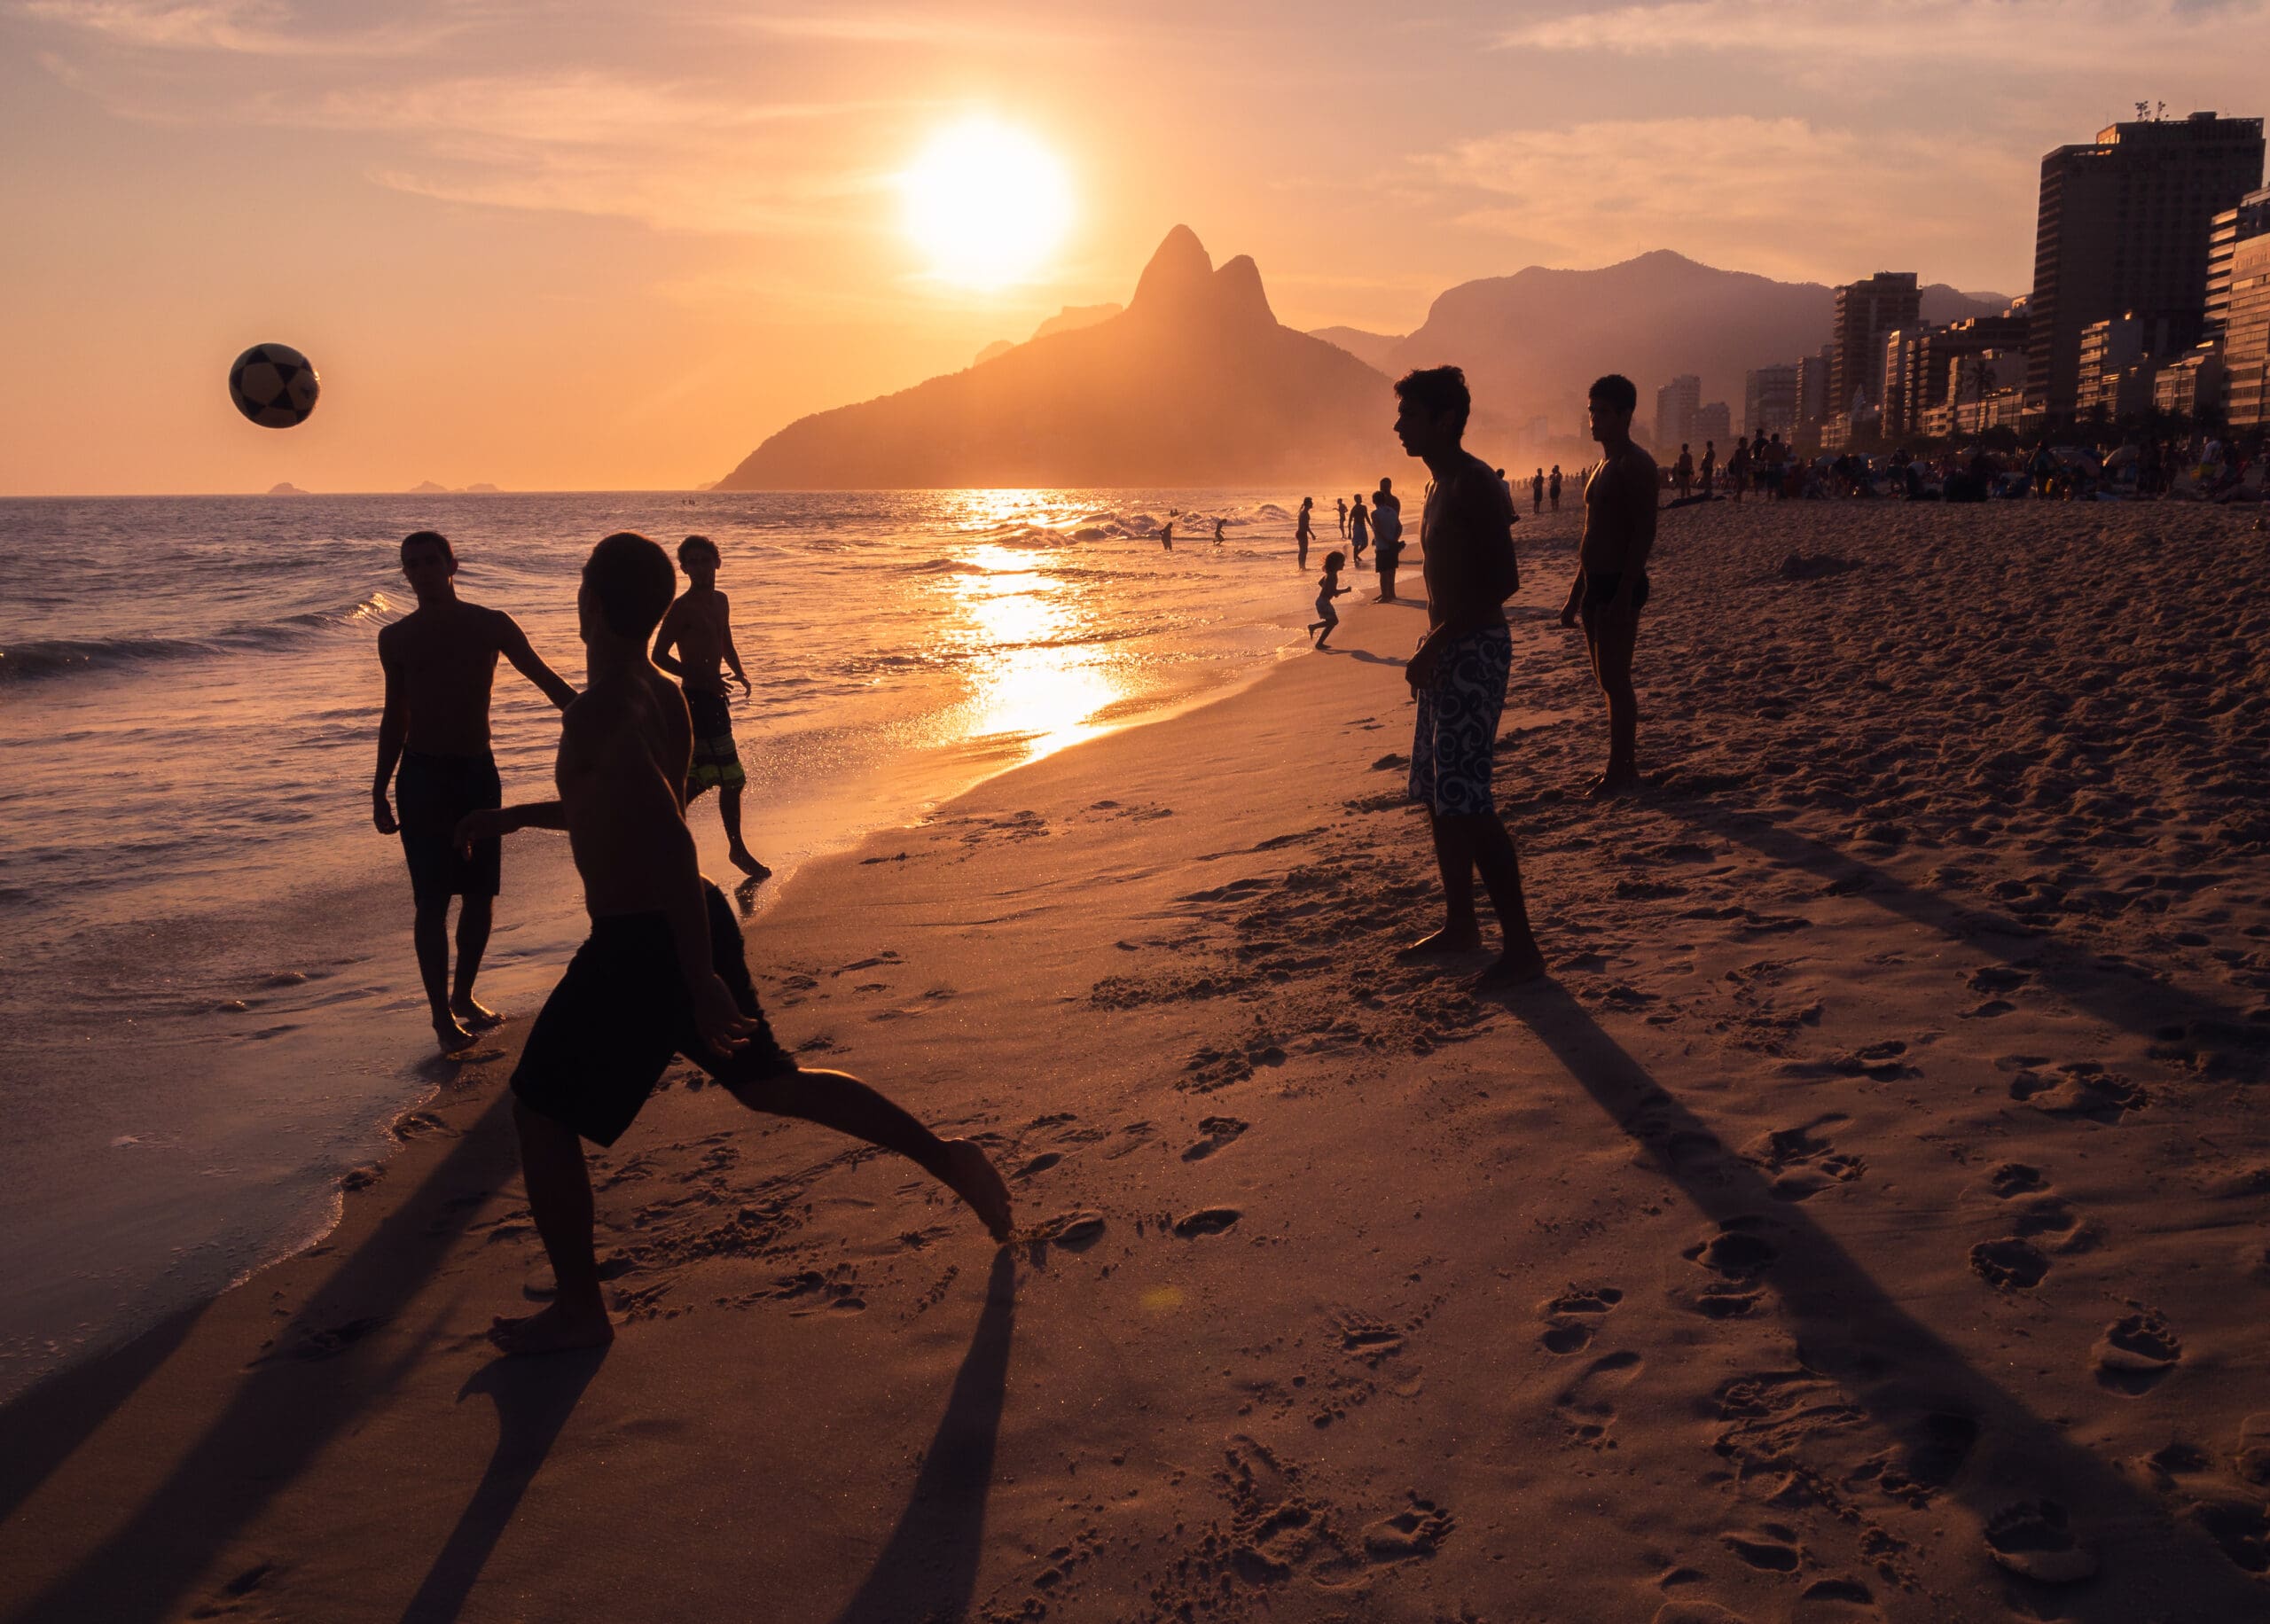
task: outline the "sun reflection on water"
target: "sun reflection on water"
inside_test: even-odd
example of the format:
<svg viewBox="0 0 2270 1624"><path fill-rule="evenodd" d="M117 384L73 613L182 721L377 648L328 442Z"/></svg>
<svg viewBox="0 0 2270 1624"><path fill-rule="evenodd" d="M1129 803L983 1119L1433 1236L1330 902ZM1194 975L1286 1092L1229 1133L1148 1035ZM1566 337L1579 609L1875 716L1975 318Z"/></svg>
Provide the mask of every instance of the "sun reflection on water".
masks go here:
<svg viewBox="0 0 2270 1624"><path fill-rule="evenodd" d="M1086 589L1063 575L1036 568L1030 549L982 543L956 553L957 572L944 583L951 610L947 636L967 644L975 684L967 736L978 741L1022 743L1029 758L1045 755L1105 730L1097 716L1133 691L1125 661L1109 644L1089 642L1100 625L1083 603ZM1030 503L1004 504L999 524L1030 516ZM974 496L1018 497L1025 493L970 493Z"/></svg>

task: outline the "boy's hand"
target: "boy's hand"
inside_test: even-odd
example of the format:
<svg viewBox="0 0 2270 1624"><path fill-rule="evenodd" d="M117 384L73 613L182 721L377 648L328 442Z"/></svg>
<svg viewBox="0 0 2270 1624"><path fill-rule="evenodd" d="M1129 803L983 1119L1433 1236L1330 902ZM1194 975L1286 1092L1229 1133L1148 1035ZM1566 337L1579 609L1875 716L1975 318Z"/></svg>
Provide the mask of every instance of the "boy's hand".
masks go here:
<svg viewBox="0 0 2270 1624"><path fill-rule="evenodd" d="M743 672L734 672L731 680L739 682L745 695L753 692L753 686L750 681Z"/></svg>
<svg viewBox="0 0 2270 1624"><path fill-rule="evenodd" d="M472 811L460 819L452 837L461 855L470 857L474 846L481 840L499 839L513 830L502 809L487 808Z"/></svg>
<svg viewBox="0 0 2270 1624"><path fill-rule="evenodd" d="M380 786L372 791L372 812L374 827L380 835L390 836L399 833L399 828L388 800L387 790Z"/></svg>
<svg viewBox="0 0 2270 1624"><path fill-rule="evenodd" d="M1421 640L1405 667L1406 683L1414 690L1433 688L1436 683L1441 655L1442 642L1431 631Z"/></svg>
<svg viewBox="0 0 2270 1624"><path fill-rule="evenodd" d="M690 988L697 1030L713 1055L727 1058L745 1047L756 1023L744 1013L723 980L713 972Z"/></svg>

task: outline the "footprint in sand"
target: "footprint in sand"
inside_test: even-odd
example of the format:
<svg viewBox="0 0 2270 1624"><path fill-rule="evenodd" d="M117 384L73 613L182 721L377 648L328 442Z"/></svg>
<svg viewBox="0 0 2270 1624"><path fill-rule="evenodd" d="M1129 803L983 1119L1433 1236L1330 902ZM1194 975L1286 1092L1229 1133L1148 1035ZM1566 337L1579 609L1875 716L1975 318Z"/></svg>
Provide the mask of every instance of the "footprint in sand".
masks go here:
<svg viewBox="0 0 2270 1624"><path fill-rule="evenodd" d="M2133 1396L2143 1394L2162 1381L2181 1359L2184 1345L2158 1310L2144 1308L2111 1323L2092 1351L2096 1380L2107 1388Z"/></svg>
<svg viewBox="0 0 2270 1624"><path fill-rule="evenodd" d="M1175 1222L1172 1231L1179 1238L1190 1238L1223 1233L1235 1225L1242 1215L1239 1209L1224 1206L1214 1206L1194 1211Z"/></svg>
<svg viewBox="0 0 2270 1624"><path fill-rule="evenodd" d="M2241 1424L2239 1438L2233 1459L2235 1470L2242 1480L2257 1487L2270 1487L2270 1410L2249 1415Z"/></svg>
<svg viewBox="0 0 2270 1624"><path fill-rule="evenodd" d="M1620 1351L1594 1359L1555 1401L1555 1408L1567 1425L1570 1439L1598 1450L1617 1447L1609 1432L1616 1417L1616 1395L1636 1378L1644 1363L1638 1353Z"/></svg>
<svg viewBox="0 0 2270 1624"><path fill-rule="evenodd" d="M2073 1533L2066 1510L2055 1502L2044 1499L2020 1503L2004 1509L1988 1520L1984 1533L1990 1556L1996 1564L2025 1578L2045 1584L2069 1584L2088 1579L2097 1572L2097 1560Z"/></svg>
<svg viewBox="0 0 2270 1624"><path fill-rule="evenodd" d="M1068 1251L1084 1251L1101 1238L1107 1227L1105 1219L1100 1214L1087 1210L1078 1210L1047 1220L1029 1232L1029 1238L1037 1244L1051 1244Z"/></svg>
<svg viewBox="0 0 2270 1624"><path fill-rule="evenodd" d="M1583 1287L1572 1284L1562 1292L1541 1305L1539 1312L1547 1323L1539 1340L1546 1350L1557 1355L1569 1355L1583 1350L1593 1339L1596 1320L1611 1311L1622 1300L1622 1291L1611 1286Z"/></svg>
<svg viewBox="0 0 2270 1624"><path fill-rule="evenodd" d="M2030 1242L2016 1236L1979 1243L1969 1250L1969 1263L1972 1270L1992 1285L2004 1289L2030 1289L2039 1284L2050 1270L2049 1259Z"/></svg>
<svg viewBox="0 0 2270 1624"><path fill-rule="evenodd" d="M1722 1534L1719 1542L1737 1558L1751 1567L1783 1573L1794 1573L1802 1562L1796 1531L1785 1524L1765 1523L1757 1528Z"/></svg>
<svg viewBox="0 0 2270 1624"><path fill-rule="evenodd" d="M1456 1525L1454 1517L1446 1510L1413 1494L1407 1509L1370 1525L1364 1533L1365 1556L1373 1562L1393 1562L1433 1557Z"/></svg>
<svg viewBox="0 0 2270 1624"><path fill-rule="evenodd" d="M2042 1191L2047 1188L2047 1181L2039 1170L2026 1164L2013 1162L2000 1165L1990 1174L1988 1183L1992 1193L2000 1198L2008 1199L2019 1195Z"/></svg>
<svg viewBox="0 0 2270 1624"><path fill-rule="evenodd" d="M2060 1076L2047 1076L2034 1071L2021 1071L2010 1081L2008 1096L2049 1115L2085 1119L2108 1124L2119 1122L2127 1113L2143 1109L2149 1102L2149 1092L2128 1078L2105 1072L2093 1062L2073 1062L2059 1066Z"/></svg>
<svg viewBox="0 0 2270 1624"><path fill-rule="evenodd" d="M1229 1144L1248 1130L1249 1124L1237 1118L1217 1115L1202 1118L1198 1125L1203 1137L1182 1152L1181 1160L1191 1161L1204 1159Z"/></svg>

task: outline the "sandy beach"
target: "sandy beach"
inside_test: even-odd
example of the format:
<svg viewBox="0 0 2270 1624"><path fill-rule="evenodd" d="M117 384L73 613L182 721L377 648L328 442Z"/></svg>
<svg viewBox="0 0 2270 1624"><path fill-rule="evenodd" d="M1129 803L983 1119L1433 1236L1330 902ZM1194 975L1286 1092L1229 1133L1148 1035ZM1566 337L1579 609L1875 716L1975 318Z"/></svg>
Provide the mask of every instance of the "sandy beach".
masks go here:
<svg viewBox="0 0 2270 1624"><path fill-rule="evenodd" d="M1606 742L1577 640L1557 627L1577 513L1527 522L1498 797L1519 845L1550 984L1490 1000L1392 950L1434 922L1436 874L1404 782L1412 715L1398 668L1424 610L1347 598L1339 643L1213 705L1067 749L802 873L750 935L751 964L784 1042L882 1084L940 1128L981 1136L1013 1180L1020 1238L1005 1250L911 1167L742 1110L683 1064L594 1175L619 1336L605 1355L499 1362L481 1332L550 1286L518 1185L504 1088L530 1007L396 1131L401 1151L358 1175L329 1241L0 1410L0 1615L11 1620L2240 1620L2270 1615L2270 545L2252 514L2163 505L1750 504L1664 513L1640 660L1645 795L1601 805L1577 795Z"/></svg>

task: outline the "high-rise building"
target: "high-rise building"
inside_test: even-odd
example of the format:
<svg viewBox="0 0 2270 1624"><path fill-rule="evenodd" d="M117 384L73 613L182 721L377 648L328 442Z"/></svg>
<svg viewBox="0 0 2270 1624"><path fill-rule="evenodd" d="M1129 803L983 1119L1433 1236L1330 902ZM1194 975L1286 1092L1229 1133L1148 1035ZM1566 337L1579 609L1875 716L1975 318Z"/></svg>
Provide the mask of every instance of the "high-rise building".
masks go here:
<svg viewBox="0 0 2270 1624"><path fill-rule="evenodd" d="M1677 446L1692 439L1694 416L1701 402L1701 382L1696 375L1680 375L1657 390L1656 418L1656 451L1660 458L1675 457Z"/></svg>
<svg viewBox="0 0 2270 1624"><path fill-rule="evenodd" d="M1698 457L1702 442L1717 441L1721 462L1726 455L1733 435L1731 410L1727 402L1717 402L1701 405L1694 413L1689 428L1689 437L1696 445Z"/></svg>
<svg viewBox="0 0 2270 1624"><path fill-rule="evenodd" d="M2216 215L2211 224L2203 336L2212 340L2221 335L2231 294L2232 263L2238 244L2270 232L2270 186L2249 193L2236 206Z"/></svg>
<svg viewBox="0 0 2270 1624"><path fill-rule="evenodd" d="M1925 405L1918 371L1925 340L1938 330L1919 325L1895 329L1884 335L1884 355L1879 368L1882 433L1887 441L1897 441L1913 433Z"/></svg>
<svg viewBox="0 0 2270 1624"><path fill-rule="evenodd" d="M2028 415L2070 416L2076 407L2081 331L2092 323L2133 311L2145 324L2155 355L2172 355L2186 350L2203 336L2211 221L2263 183L2264 121L2196 113L2187 119L2118 123L2100 131L2094 144L2059 146L2042 159L2026 394Z"/></svg>
<svg viewBox="0 0 2270 1624"><path fill-rule="evenodd" d="M1907 379L1908 398L1905 415L1911 426L1907 432L1942 433L1925 426L1925 419L1944 407L1961 403L1953 400L1953 367L1957 358L1992 349L2023 351L2030 329L2023 300L1998 316L1973 317L1926 332L1918 341ZM2003 387L2019 384L2022 379L2004 379ZM1935 421L1951 425L1953 419L1943 415Z"/></svg>
<svg viewBox="0 0 2270 1624"><path fill-rule="evenodd" d="M1797 364L1797 384L1798 400L1796 442L1811 448L1819 445L1820 426L1828 414L1834 347L1824 347L1817 355L1801 357Z"/></svg>
<svg viewBox="0 0 2270 1624"><path fill-rule="evenodd" d="M2131 313L2090 324L2082 332L2076 402L2076 416L2115 420L2151 409L2157 363L2148 358L2144 322Z"/></svg>
<svg viewBox="0 0 2270 1624"><path fill-rule="evenodd" d="M1824 417L1833 418L1849 414L1857 405L1880 404L1884 336L1892 330L1917 326L1920 316L1920 292L1915 273L1878 272L1873 278L1836 288L1828 386L1830 398Z"/></svg>
<svg viewBox="0 0 2270 1624"><path fill-rule="evenodd" d="M1745 373L1743 432L1752 435L1779 432L1789 438L1796 427L1798 413L1798 365L1793 364L1766 366Z"/></svg>
<svg viewBox="0 0 2270 1624"><path fill-rule="evenodd" d="M2227 294L2221 316L2227 422L2235 428L2259 428L2270 424L2270 230L2235 243L2229 264Z"/></svg>

